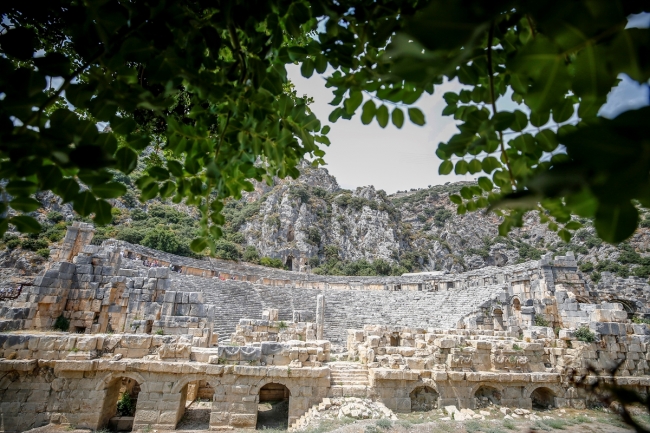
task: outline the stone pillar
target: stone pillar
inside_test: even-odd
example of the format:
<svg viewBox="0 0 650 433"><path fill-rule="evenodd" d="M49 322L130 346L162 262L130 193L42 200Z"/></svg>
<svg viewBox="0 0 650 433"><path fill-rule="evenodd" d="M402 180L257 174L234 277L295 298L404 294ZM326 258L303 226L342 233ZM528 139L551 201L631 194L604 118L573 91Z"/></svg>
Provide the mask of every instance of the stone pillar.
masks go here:
<svg viewBox="0 0 650 433"><path fill-rule="evenodd" d="M61 261L72 262L72 260L85 246L90 244L95 232L94 228L91 224L75 221L67 230L66 235L62 242L62 245L57 254L57 255L52 258L51 262L56 262Z"/></svg>
<svg viewBox="0 0 650 433"><path fill-rule="evenodd" d="M325 323L324 310L325 306L324 295L317 295L316 318L316 326L317 324L316 339L319 340L323 340L324 330L324 321Z"/></svg>

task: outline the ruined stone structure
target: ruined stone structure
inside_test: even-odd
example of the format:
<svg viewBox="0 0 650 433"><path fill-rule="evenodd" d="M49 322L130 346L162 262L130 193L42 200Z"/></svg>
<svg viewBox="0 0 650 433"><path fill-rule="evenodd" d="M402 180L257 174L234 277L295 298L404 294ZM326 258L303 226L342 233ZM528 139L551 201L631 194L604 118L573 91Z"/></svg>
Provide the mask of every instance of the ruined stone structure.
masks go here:
<svg viewBox="0 0 650 433"><path fill-rule="evenodd" d="M470 409L492 404L524 408L535 406L585 406L590 398L569 381L573 370L584 371L589 363L602 369L625 358L616 380L645 392L650 383L650 331L646 325L631 323L631 317L648 317L648 285L637 279L620 280L606 274L598 287L591 287L581 278L572 255L451 275L442 272L396 277L326 277L217 260L186 259L118 241L106 241L100 246L89 245L93 232L89 225L74 224L44 274L0 300L0 431L17 432L52 422L99 429L110 424L173 430L186 410L186 402L202 397L211 400L209 429L256 428L259 402L288 399L288 424L296 430L305 425L305 414L324 404L325 398L348 396L370 398L394 411L426 410L451 405ZM117 417L117 400L127 392L136 403L134 417ZM577 341L575 330L587 326L594 334L595 342ZM334 353L345 353L348 362L332 361ZM70 332L52 331L67 321ZM157 261L160 267L144 267L143 261Z"/></svg>

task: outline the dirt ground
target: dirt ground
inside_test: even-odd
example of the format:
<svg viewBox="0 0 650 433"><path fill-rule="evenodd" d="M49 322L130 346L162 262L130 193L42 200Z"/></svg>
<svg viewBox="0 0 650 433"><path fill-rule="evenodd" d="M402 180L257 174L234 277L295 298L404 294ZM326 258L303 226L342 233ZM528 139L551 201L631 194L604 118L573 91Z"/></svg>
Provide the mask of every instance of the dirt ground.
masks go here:
<svg viewBox="0 0 650 433"><path fill-rule="evenodd" d="M394 421L384 420L367 420L339 419L323 420L317 425L310 426L304 433L486 433L527 433L532 432L583 433L628 433L634 430L624 424L617 415L600 410L584 410L562 409L531 412L537 417L542 418L532 421L522 417L512 420L504 419L503 414L492 408L489 415L485 415L483 420L477 419L465 421L442 420L448 416L440 410L406 414L397 414L398 420ZM194 402L188 408L188 413L179 424L176 433L208 433L209 411L204 411L211 406L209 402ZM31 430L28 433L92 433L92 430L51 425ZM268 433L286 432L286 427L272 423L265 425L261 424L258 429ZM270 405L264 412L283 414L283 405ZM642 415L639 420L650 424L650 415ZM250 433L250 430L231 430L232 433ZM142 433L159 433L155 429ZM106 429L95 433L109 433Z"/></svg>

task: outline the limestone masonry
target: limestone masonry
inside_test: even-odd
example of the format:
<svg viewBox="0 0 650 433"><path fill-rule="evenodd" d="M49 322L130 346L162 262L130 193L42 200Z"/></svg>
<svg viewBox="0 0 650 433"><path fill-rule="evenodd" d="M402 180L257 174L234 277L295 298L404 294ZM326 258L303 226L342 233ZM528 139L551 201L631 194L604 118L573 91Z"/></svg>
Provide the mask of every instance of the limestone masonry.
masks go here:
<svg viewBox="0 0 650 433"><path fill-rule="evenodd" d="M299 430L307 425L311 411L330 407L332 401L345 396L373 399L373 408L349 400L345 416L362 416L373 411L384 415L449 406L472 409L492 405L529 409L534 406L585 407L590 397L572 385L571 376L593 366L602 371L624 360L614 380L645 393L650 385L650 328L630 319L650 317L649 288L644 279L620 279L606 273L596 288L582 280L572 253L511 266L491 267L463 273L433 272L392 277L333 277L286 271L227 261L189 259L110 239L99 246L90 245L94 231L91 225L74 222L42 276L3 281L0 290L0 432L18 432L50 423L97 429L108 427L173 430L184 414L187 402L203 397L210 400L209 430L257 427L259 402L287 400L289 428ZM117 401L126 393L136 402L133 416L117 416ZM68 320L69 333L51 330ZM147 267L142 263L156 261L159 267Z"/></svg>

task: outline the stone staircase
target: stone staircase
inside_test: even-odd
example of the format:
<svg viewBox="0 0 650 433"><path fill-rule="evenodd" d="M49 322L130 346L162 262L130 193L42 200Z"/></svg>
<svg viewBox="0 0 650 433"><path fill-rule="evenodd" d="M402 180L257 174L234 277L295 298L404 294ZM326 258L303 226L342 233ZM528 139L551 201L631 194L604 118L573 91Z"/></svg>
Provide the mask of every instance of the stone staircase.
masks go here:
<svg viewBox="0 0 650 433"><path fill-rule="evenodd" d="M330 380L331 385L328 396L333 398L338 397L355 397L364 398L368 396L369 381L367 368L362 364L351 362L333 362L328 364L330 368Z"/></svg>
<svg viewBox="0 0 650 433"><path fill-rule="evenodd" d="M319 413L330 408L332 404L329 398L325 398L319 403L314 405L310 408L296 421L287 429L290 431L295 431L303 429L308 426L310 421L315 418L319 418Z"/></svg>

